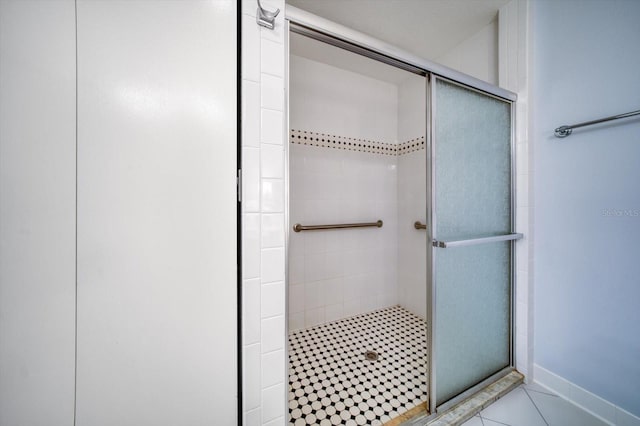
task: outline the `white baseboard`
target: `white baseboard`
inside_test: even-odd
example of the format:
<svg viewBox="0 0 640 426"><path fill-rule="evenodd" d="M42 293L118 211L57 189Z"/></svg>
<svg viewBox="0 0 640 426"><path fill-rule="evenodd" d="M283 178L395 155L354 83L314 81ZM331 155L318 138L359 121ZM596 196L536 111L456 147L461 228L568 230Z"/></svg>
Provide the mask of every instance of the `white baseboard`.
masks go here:
<svg viewBox="0 0 640 426"><path fill-rule="evenodd" d="M640 426L640 418L625 410L575 384L548 370L534 363L534 368L533 381L548 389L593 415L613 426Z"/></svg>

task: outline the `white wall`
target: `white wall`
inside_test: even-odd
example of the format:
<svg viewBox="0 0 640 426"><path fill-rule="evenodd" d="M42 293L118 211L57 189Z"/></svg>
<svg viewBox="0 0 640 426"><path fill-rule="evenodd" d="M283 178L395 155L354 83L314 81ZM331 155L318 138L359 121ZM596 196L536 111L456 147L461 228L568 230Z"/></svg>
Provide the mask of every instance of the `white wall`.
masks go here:
<svg viewBox="0 0 640 426"><path fill-rule="evenodd" d="M538 366L612 403L589 404L592 409L603 408L599 414L609 416L615 411L615 421L622 425L622 416L631 422L615 405L640 417L640 337L639 282L638 241L640 237L640 193L637 186L640 181L640 121L633 119L577 130L566 139L556 139L552 132L555 127L639 109L640 94L640 57L637 53L640 42L640 3L629 1L607 1L563 2L533 2L533 130L535 203L534 218L536 232L534 260L535 274L535 361Z"/></svg>
<svg viewBox="0 0 640 426"><path fill-rule="evenodd" d="M196 1L149 2L69 1L0 1L0 425L21 425L235 424L237 415L236 361L236 138L235 1L207 3Z"/></svg>
<svg viewBox="0 0 640 426"><path fill-rule="evenodd" d="M0 424L4 426L35 425L72 425L74 421L75 259L75 21L73 1L41 1L35 2L1 1L0 6Z"/></svg>
<svg viewBox="0 0 640 426"><path fill-rule="evenodd" d="M289 64L290 68L290 127L294 129L321 132L343 136L396 144L398 135L397 100L397 86L393 84L348 71L302 57L291 55Z"/></svg>
<svg viewBox="0 0 640 426"><path fill-rule="evenodd" d="M434 61L477 78L498 86L498 21L495 19L475 34L464 41Z"/></svg>
<svg viewBox="0 0 640 426"><path fill-rule="evenodd" d="M299 329L397 304L397 159L395 155L351 151L334 147L305 146L298 136L308 135L299 131L313 131L346 141L355 139L394 144L397 138L397 85L388 83L294 55L290 59L290 126L292 130L289 148L290 168L290 223L310 224L372 222L381 219L384 223L382 228L290 233L289 260L289 330Z"/></svg>
<svg viewBox="0 0 640 426"><path fill-rule="evenodd" d="M261 4L269 10L281 9L274 31L256 25L256 1L242 0L242 164L243 172L242 251L243 298L242 302L243 374L243 421L245 426L264 425L268 426L285 425L287 418L286 406L285 337L285 300L284 211L285 207L284 174L284 143L285 139L284 118L285 95L284 88L285 65L284 44L284 0L265 0Z"/></svg>
<svg viewBox="0 0 640 426"><path fill-rule="evenodd" d="M78 241L77 421L78 425L118 425L233 424L236 420L236 229L236 176L235 3L231 0L214 4L196 1L146 2L77 1L78 36Z"/></svg>
<svg viewBox="0 0 640 426"><path fill-rule="evenodd" d="M427 230L416 230L413 225L416 220L425 224L427 208L426 199L426 146L422 145L421 149L398 156L398 159L398 290L399 301L402 306L422 318L426 319L427 311ZM426 78L412 76L399 85L398 112L398 137L402 142L422 137L423 142L426 134Z"/></svg>
<svg viewBox="0 0 640 426"><path fill-rule="evenodd" d="M531 90L530 25L529 0L512 0L499 9L499 86L516 93L518 97L515 106L516 212L515 210L516 232L523 233L523 238L515 242L515 270L516 274L515 287L515 364L518 371L525 375L525 381L531 381L533 377L533 288L532 281L533 269L530 265L533 257L534 224L530 219L534 207L531 174L534 168L529 148L529 117L530 113L529 94Z"/></svg>

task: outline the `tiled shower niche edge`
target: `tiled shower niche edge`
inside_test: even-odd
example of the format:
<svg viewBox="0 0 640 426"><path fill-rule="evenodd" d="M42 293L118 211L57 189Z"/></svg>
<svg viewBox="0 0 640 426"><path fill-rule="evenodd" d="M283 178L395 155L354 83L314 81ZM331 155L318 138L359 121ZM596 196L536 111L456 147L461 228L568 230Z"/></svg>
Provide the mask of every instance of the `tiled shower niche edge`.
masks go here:
<svg viewBox="0 0 640 426"><path fill-rule="evenodd" d="M421 136L398 144L350 137L296 129L290 129L290 143L294 144L336 149L382 155L394 156L398 156L425 149L425 137Z"/></svg>

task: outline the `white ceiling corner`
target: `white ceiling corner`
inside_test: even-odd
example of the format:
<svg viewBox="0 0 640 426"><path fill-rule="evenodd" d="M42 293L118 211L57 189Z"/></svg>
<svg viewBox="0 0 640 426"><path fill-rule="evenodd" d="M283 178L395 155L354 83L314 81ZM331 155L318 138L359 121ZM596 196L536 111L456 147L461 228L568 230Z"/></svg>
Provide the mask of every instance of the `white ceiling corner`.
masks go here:
<svg viewBox="0 0 640 426"><path fill-rule="evenodd" d="M374 37L426 59L436 61L453 48L479 31L495 19L500 8L511 0L286 0L287 3L304 10Z"/></svg>

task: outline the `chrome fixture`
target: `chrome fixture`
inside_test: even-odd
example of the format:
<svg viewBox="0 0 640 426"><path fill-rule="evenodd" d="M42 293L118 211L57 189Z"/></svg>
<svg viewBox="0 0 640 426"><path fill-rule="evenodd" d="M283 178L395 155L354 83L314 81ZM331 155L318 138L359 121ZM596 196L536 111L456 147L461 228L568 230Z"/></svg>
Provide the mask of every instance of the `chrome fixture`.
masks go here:
<svg viewBox="0 0 640 426"><path fill-rule="evenodd" d="M427 227L426 224L422 224L420 221L416 221L414 224L414 228L418 230L423 229L425 229L425 231Z"/></svg>
<svg viewBox="0 0 640 426"><path fill-rule="evenodd" d="M280 9L278 8L273 12L268 11L261 6L260 0L257 0L258 7L256 15L256 20L259 25L265 27L269 29L274 29L276 16L280 13Z"/></svg>
<svg viewBox="0 0 640 426"><path fill-rule="evenodd" d="M460 247L480 244L497 242L504 241L518 240L523 238L523 234L519 233L508 234L503 235L484 237L471 239L461 240L447 241L443 241L433 240L433 247L443 248Z"/></svg>
<svg viewBox="0 0 640 426"><path fill-rule="evenodd" d="M636 115L640 115L640 110L630 112L626 113L595 120L580 123L571 125L564 125L559 127L555 129L554 133L556 137L563 138L568 136L572 134L572 130L576 128L592 125L614 120L631 117Z"/></svg>
<svg viewBox="0 0 640 426"><path fill-rule="evenodd" d="M383 220L378 220L377 222L363 223L340 224L318 225L311 225L305 226L298 223L293 226L293 230L296 232L305 231L315 230L336 229L352 228L373 227L377 227L379 228L383 226Z"/></svg>

